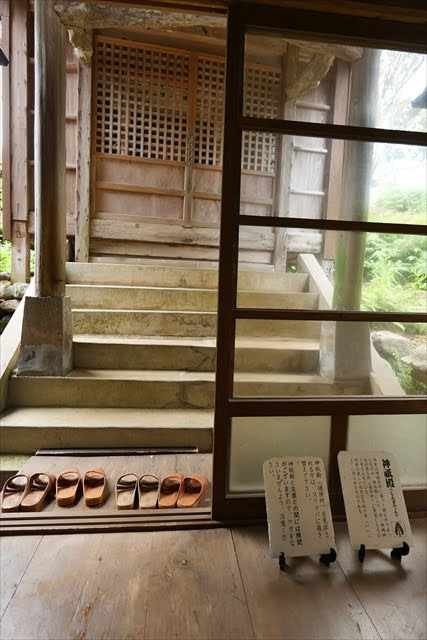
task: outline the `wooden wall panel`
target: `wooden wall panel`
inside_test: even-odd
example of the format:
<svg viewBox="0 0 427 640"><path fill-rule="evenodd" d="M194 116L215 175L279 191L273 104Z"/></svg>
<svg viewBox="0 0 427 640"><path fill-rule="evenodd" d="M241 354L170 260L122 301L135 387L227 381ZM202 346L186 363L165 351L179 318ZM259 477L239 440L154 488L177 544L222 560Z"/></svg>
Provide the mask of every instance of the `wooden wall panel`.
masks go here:
<svg viewBox="0 0 427 640"><path fill-rule="evenodd" d="M192 218L194 222L203 222L218 226L219 223L220 215L220 209L221 201L217 200L199 199L195 196L193 199L193 207Z"/></svg>
<svg viewBox="0 0 427 640"><path fill-rule="evenodd" d="M96 157L96 181L120 184L125 184L176 189L183 189L184 183L184 167L171 164L151 163L143 160L136 162L132 159L103 155Z"/></svg>
<svg viewBox="0 0 427 640"><path fill-rule="evenodd" d="M164 196L152 194L134 193L125 190L117 191L97 188L96 191L96 199L97 207L100 212L107 212L115 215L118 221L122 215L133 215L141 218L152 218L153 222L157 218L168 219L177 221L182 219L182 209L183 197ZM95 220L97 215L95 212L94 218Z"/></svg>

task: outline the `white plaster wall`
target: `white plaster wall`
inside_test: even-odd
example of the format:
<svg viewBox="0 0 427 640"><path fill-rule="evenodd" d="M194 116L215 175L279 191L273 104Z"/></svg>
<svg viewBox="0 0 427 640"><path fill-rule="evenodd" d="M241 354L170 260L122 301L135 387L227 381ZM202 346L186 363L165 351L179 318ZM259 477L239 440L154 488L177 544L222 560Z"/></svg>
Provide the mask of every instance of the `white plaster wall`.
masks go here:
<svg viewBox="0 0 427 640"><path fill-rule="evenodd" d="M232 425L230 460L230 471L229 488L230 492L258 492L263 491L263 483L262 466L265 460L274 456L299 455L321 456L327 469L329 461L330 416L324 416L309 417L305 416L297 417L260 417L234 418Z"/></svg>
<svg viewBox="0 0 427 640"><path fill-rule="evenodd" d="M427 487L427 419L426 415L420 414L416 415L386 415L350 416L349 423L348 450L370 451L385 450L394 454L399 464L402 486L407 487Z"/></svg>

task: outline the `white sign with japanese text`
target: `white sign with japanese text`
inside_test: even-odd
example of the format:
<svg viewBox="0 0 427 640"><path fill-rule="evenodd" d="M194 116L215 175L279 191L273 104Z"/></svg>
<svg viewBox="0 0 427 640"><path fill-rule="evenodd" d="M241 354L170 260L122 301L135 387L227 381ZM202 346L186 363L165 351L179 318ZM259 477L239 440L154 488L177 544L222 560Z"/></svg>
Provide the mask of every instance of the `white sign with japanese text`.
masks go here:
<svg viewBox="0 0 427 640"><path fill-rule="evenodd" d="M349 531L352 548L357 550L362 543L366 549L377 549L402 547L404 542L411 546L412 542L411 531L407 512L399 477L399 473L396 461L393 455L387 452L364 452L342 451L338 454L339 469Z"/></svg>
<svg viewBox="0 0 427 640"><path fill-rule="evenodd" d="M322 458L289 456L268 459L263 466L263 470L271 556L278 557L282 551L288 557L330 553L331 547L335 548L335 540L324 466Z"/></svg>

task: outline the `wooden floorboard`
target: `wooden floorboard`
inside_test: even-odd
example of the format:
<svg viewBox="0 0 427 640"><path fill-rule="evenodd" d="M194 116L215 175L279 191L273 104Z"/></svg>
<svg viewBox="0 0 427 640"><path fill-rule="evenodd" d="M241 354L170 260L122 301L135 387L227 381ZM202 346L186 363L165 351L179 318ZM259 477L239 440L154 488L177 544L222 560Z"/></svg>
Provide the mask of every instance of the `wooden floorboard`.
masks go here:
<svg viewBox="0 0 427 640"><path fill-rule="evenodd" d="M77 536L46 536L42 541L1 622L0 633L1 640L80 640L104 638L114 640L135 638L213 639L252 638L252 629L229 530L214 531L141 533Z"/></svg>
<svg viewBox="0 0 427 640"><path fill-rule="evenodd" d="M280 572L277 560L270 557L266 527L233 529L233 536L249 609L252 620L256 638L268 640L279 639L306 640L325 639L350 640L357 639L372 640L380 638L374 626L351 588L337 563L332 564L329 568L319 564L318 558L297 558L288 560L289 568L287 572Z"/></svg>
<svg viewBox="0 0 427 640"><path fill-rule="evenodd" d="M336 525L338 553L339 562L351 586L383 639L387 640L412 639L426 640L427 634L427 604L426 600L427 580L427 519L417 519L411 521L414 540L414 545L409 554L399 562L390 558L390 550L378 551L368 550L363 565L359 563L356 551L352 551L344 522Z"/></svg>
<svg viewBox="0 0 427 640"><path fill-rule="evenodd" d="M415 545L400 564L390 559L389 552L368 551L364 565L360 567L356 552L351 549L344 524L336 524L338 561L328 568L318 564L318 558L290 559L288 572L280 572L277 560L270 558L266 528L257 527L209 530L77 535L23 536L1 539L2 615L0 634L1 640L196 640L275 640L326 640L379 639L401 640L426 638L426 520L412 520Z"/></svg>
<svg viewBox="0 0 427 640"><path fill-rule="evenodd" d="M42 539L42 536L26 536L25 542L21 537L0 538L0 571L1 577L0 600L0 617L3 615L19 584L36 550Z"/></svg>

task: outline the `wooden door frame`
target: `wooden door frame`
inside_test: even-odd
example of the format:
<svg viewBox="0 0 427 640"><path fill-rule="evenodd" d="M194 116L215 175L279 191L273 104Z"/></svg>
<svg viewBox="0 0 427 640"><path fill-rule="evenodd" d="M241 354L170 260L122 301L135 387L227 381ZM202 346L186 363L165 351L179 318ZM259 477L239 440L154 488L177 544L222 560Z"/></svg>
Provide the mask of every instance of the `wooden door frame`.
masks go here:
<svg viewBox="0 0 427 640"><path fill-rule="evenodd" d="M350 43L423 52L425 47L425 34L422 25L395 23L341 15L331 21L328 14L242 3L229 8L227 38L226 93L220 243L216 382L214 436L213 494L213 519L228 521L245 518L265 518L265 501L263 496L256 497L228 496L231 432L232 418L242 416L306 416L329 415L331 420L329 487L335 514L341 511L338 470L336 464L336 451L346 447L349 415L416 414L425 412L425 403L422 397L331 396L323 398L310 397L286 398L233 397L235 326L238 319L257 319L384 322L403 321L427 322L427 313L374 313L316 310L306 312L269 309L237 309L237 284L239 229L240 225L311 228L329 230L364 231L421 235L425 233L425 225L413 225L333 220L308 220L300 218L268 218L240 215L241 147L242 133L245 129L283 134L367 141L427 145L427 134L358 127L336 124L325 125L321 124L247 117L243 117L244 47L246 28L276 29L293 33L294 37L338 42L344 38ZM425 509L427 490L405 491L409 508L414 511Z"/></svg>

